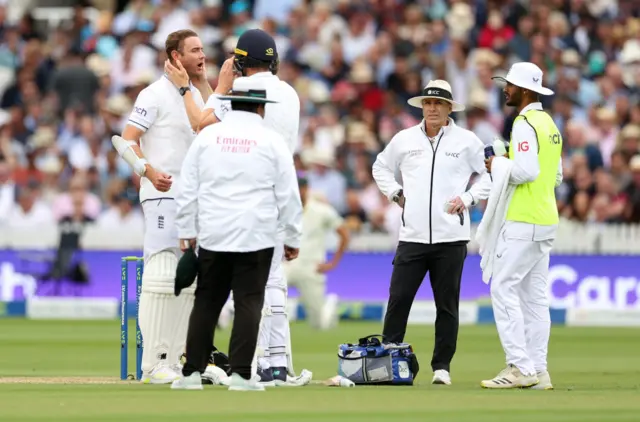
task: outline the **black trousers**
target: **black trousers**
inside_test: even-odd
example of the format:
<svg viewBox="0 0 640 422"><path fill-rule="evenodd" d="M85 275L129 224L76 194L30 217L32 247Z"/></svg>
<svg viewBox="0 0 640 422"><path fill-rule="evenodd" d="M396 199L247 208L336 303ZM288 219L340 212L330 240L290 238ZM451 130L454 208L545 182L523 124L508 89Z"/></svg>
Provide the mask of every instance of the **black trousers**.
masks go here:
<svg viewBox="0 0 640 422"><path fill-rule="evenodd" d="M190 316L186 348L186 362L182 371L184 376L188 376L197 371L204 374L213 345L214 333L221 311L231 292L233 290L235 313L229 348L230 369L246 379L250 378L252 361L255 352L265 292L274 249L270 248L252 252L214 252L199 247L198 257L199 270L193 310Z"/></svg>
<svg viewBox="0 0 640 422"><path fill-rule="evenodd" d="M390 286L390 296L384 322L383 336L386 342L403 342L409 315L413 302L426 274L429 273L436 308L435 335L435 343L431 364L433 371L443 369L449 371L451 362L455 353L457 344L460 288L463 267L467 254L466 242L434 244L425 244L406 242L400 242L396 252Z"/></svg>

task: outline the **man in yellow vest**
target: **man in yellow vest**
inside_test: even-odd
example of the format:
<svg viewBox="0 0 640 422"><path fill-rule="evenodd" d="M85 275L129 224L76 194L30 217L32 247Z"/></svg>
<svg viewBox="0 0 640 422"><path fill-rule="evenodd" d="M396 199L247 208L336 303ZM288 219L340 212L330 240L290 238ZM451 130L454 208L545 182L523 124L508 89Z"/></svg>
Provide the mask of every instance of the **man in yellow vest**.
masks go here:
<svg viewBox="0 0 640 422"><path fill-rule="evenodd" d="M491 295L493 309L500 340L506 355L507 367L494 378L480 382L482 387L494 389L517 388L553 389L547 366L547 354L551 323L549 310L548 281L549 258L559 222L554 189L562 182L562 165L561 161L562 139L560 132L552 119L543 109L539 99L539 95L552 95L553 91L542 86L543 74L541 69L533 63L521 62L513 65L505 78L496 77L507 83L505 89L506 105L516 107L519 113L513 125L507 158L512 161L509 165L508 186L512 192L506 200L506 217L503 221L493 250L492 263ZM492 166L505 157L489 157L486 161L487 170L491 172Z"/></svg>

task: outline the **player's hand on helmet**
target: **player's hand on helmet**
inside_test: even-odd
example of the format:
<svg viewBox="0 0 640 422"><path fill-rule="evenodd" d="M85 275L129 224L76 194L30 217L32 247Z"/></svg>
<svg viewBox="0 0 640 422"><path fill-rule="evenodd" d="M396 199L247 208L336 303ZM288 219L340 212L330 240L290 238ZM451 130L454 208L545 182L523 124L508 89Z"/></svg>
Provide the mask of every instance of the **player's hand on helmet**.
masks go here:
<svg viewBox="0 0 640 422"><path fill-rule="evenodd" d="M178 88L189 86L189 77L187 72L179 60L177 61L175 66L168 60L166 60L164 68L165 72L172 83Z"/></svg>
<svg viewBox="0 0 640 422"><path fill-rule="evenodd" d="M287 261L291 261L297 258L299 252L299 248L293 248L286 245L284 247L284 254L285 258Z"/></svg>
<svg viewBox="0 0 640 422"><path fill-rule="evenodd" d="M234 57L229 57L223 64L220 70L218 77L218 84L215 91L217 94L224 95L228 94L230 90L231 91L236 74L234 70Z"/></svg>
<svg viewBox="0 0 640 422"><path fill-rule="evenodd" d="M156 189L161 192L167 192L171 187L173 181L170 175L157 171L148 165L145 175L151 182Z"/></svg>

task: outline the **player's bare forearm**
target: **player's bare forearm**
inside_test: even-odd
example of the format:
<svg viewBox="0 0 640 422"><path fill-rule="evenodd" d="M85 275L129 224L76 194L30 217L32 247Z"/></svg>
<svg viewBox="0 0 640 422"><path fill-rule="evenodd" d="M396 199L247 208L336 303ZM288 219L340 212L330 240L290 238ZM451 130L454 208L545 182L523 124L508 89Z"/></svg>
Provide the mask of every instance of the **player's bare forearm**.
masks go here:
<svg viewBox="0 0 640 422"><path fill-rule="evenodd" d="M200 131L209 125L217 123L219 121L215 114L213 109L205 109L202 113L202 117L198 127L198 131Z"/></svg>
<svg viewBox="0 0 640 422"><path fill-rule="evenodd" d="M333 257L333 261L334 265L339 263L347 249L349 244L350 238L350 234L348 229L345 224L336 229L336 233L338 234L339 238L339 245Z"/></svg>
<svg viewBox="0 0 640 422"><path fill-rule="evenodd" d="M193 131L197 131L201 118L201 111L195 102L191 91L187 91L183 97L184 102L189 121Z"/></svg>

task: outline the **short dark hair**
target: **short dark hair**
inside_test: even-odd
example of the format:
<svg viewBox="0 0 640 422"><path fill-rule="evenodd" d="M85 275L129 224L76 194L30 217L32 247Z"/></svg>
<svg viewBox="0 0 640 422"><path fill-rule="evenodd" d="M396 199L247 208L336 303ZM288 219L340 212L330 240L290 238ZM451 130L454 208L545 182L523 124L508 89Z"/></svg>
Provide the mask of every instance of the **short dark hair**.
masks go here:
<svg viewBox="0 0 640 422"><path fill-rule="evenodd" d="M254 113L258 114L258 109L262 104L254 102L232 101L231 102L231 109L235 111L242 111Z"/></svg>
<svg viewBox="0 0 640 422"><path fill-rule="evenodd" d="M184 41L189 38L198 36L196 32L192 30L188 29L183 29L170 33L167 38L165 44L165 50L168 59L171 59L171 54L173 51L177 51L181 53L184 46Z"/></svg>

